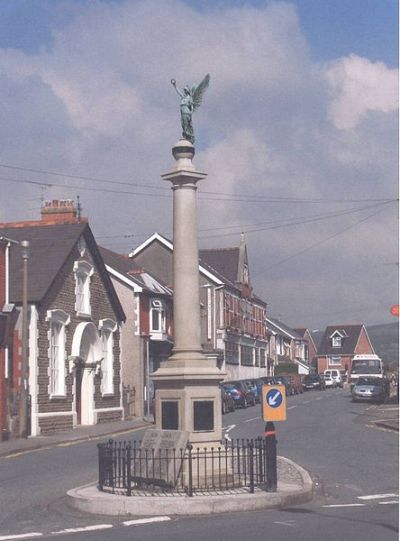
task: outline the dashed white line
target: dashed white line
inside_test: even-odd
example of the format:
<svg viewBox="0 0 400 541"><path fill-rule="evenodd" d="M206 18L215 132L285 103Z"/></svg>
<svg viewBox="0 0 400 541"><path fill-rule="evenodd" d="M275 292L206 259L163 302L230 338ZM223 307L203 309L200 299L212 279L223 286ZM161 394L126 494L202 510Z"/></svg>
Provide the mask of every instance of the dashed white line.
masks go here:
<svg viewBox="0 0 400 541"><path fill-rule="evenodd" d="M351 507L359 507L364 506L367 504L355 503L353 504L337 504L325 505L322 507L329 508L334 508Z"/></svg>
<svg viewBox="0 0 400 541"><path fill-rule="evenodd" d="M286 409L289 410L299 407L297 405L293 405L289 407Z"/></svg>
<svg viewBox="0 0 400 541"><path fill-rule="evenodd" d="M54 535L58 535L71 533L75 533L87 531L93 531L113 528L113 524L95 524L97 525L92 525L84 527L76 528L70 528L58 531L52 532L50 532Z"/></svg>
<svg viewBox="0 0 400 541"><path fill-rule="evenodd" d="M12 540L17 539L28 539L30 538L42 536L43 534L39 532L31 532L31 533L12 535L0 536L0 541Z"/></svg>
<svg viewBox="0 0 400 541"><path fill-rule="evenodd" d="M160 517L156 517L141 519L133 520L129 521L125 521L122 523L124 526L128 526L146 524L150 523L159 522L169 521L172 519L168 516L158 516Z"/></svg>
<svg viewBox="0 0 400 541"><path fill-rule="evenodd" d="M378 502L379 505L388 505L393 504L391 505L395 504L397 505L400 503L396 500L392 501L388 501Z"/></svg>
<svg viewBox="0 0 400 541"><path fill-rule="evenodd" d="M359 496L358 499L363 500L370 500L386 498L393 498L398 496L397 494L393 493L388 493L384 494L377 494L373 495Z"/></svg>
<svg viewBox="0 0 400 541"><path fill-rule="evenodd" d="M257 420L261 420L261 416L260 416L258 417L257 417L245 420L246 421L242 421L245 423Z"/></svg>
<svg viewBox="0 0 400 541"><path fill-rule="evenodd" d="M308 404L312 401L305 401L303 402L301 403L303 404Z"/></svg>
<svg viewBox="0 0 400 541"><path fill-rule="evenodd" d="M277 524L291 527L295 527L295 521L293 520L289 520L291 521L274 521L275 524Z"/></svg>

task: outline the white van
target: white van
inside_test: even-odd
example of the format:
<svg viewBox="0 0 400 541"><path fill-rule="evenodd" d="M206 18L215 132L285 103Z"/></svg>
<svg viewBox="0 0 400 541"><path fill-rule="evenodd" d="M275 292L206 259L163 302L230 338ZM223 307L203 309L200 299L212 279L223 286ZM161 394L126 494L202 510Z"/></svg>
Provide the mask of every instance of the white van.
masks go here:
<svg viewBox="0 0 400 541"><path fill-rule="evenodd" d="M330 377L331 377L334 383L333 387L342 387L343 385L341 374L339 369L329 369L324 371L324 374L325 379L327 379L325 376Z"/></svg>

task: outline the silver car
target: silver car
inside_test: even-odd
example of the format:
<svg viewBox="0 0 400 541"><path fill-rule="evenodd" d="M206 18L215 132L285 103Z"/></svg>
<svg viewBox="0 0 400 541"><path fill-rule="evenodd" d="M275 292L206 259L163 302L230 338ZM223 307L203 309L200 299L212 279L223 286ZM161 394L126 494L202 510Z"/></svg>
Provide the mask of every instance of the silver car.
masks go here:
<svg viewBox="0 0 400 541"><path fill-rule="evenodd" d="M379 378L367 377L360 377L357 381L352 390L352 401L362 400L380 402L384 402L386 395L386 391L385 386L383 380Z"/></svg>

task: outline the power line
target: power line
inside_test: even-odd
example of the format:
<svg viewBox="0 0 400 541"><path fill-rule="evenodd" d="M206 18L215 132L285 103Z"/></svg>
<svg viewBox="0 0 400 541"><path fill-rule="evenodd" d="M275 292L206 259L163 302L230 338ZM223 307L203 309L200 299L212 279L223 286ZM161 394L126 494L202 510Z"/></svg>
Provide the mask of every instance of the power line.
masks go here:
<svg viewBox="0 0 400 541"><path fill-rule="evenodd" d="M282 264L312 249L317 246L330 240L340 235L362 223L366 221L379 213L384 209L380 208L380 210L361 219L355 223L330 236L326 237L302 250L291 255L286 258L279 261L275 263L264 269L262 273L258 273L252 276L254 277L259 276L274 267ZM380 204L381 207L389 203Z"/></svg>
<svg viewBox="0 0 400 541"><path fill-rule="evenodd" d="M352 199L310 198L271 196L252 194L234 194L222 192L216 192L201 190L198 195L203 199L220 201L223 200L234 202L274 202L279 203L283 202L290 203L334 203L363 202L385 202L394 199L386 198ZM165 191L169 191L169 188L145 183L139 183L94 177L90 176L74 175L39 169L27 168L6 164L0 164L0 167L16 170L34 173L51 175L66 178L70 178L88 181L139 187L150 189ZM66 186L51 182L35 181L28 179L6 179L2 176L0 180L6 180L10 182L25 182L50 187L56 186L61 187ZM156 194L146 194L134 192L116 191L114 193L157 196ZM71 186L78 189L96 190L95 188ZM204 194L207 196L221 196L219 197L205 197ZM113 193L109 190L108 193Z"/></svg>

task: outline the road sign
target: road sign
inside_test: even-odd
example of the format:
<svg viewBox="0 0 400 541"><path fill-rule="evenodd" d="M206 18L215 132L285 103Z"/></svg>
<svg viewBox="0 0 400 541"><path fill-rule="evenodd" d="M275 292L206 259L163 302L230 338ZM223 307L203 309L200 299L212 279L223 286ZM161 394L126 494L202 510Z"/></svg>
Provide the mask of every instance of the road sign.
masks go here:
<svg viewBox="0 0 400 541"><path fill-rule="evenodd" d="M286 391L284 385L263 385L262 390L262 403L263 421L283 421L287 419L286 414Z"/></svg>

